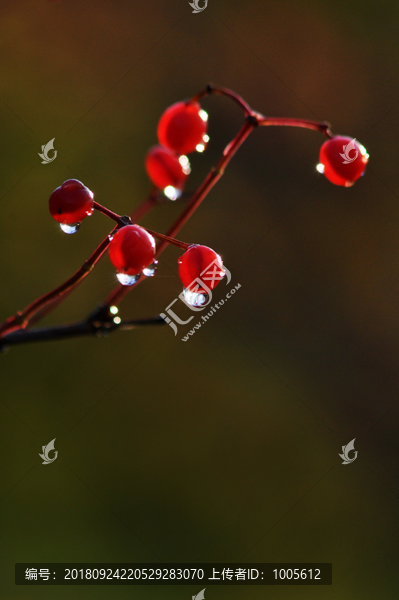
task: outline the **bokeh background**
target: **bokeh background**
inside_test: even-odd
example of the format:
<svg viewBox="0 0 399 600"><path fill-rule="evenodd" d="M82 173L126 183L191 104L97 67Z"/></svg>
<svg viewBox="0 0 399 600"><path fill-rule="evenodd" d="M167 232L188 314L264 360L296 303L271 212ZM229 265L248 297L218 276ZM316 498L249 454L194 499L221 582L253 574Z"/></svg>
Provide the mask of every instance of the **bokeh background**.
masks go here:
<svg viewBox="0 0 399 600"><path fill-rule="evenodd" d="M206 599L396 599L398 595L398 432L399 284L398 141L399 4L393 0L370 1L210 0L205 11L195 15L185 0L135 2L102 0L3 0L0 4L0 45L2 72L0 79L0 317L5 318L72 275L110 228L107 219L98 214L85 221L78 235L64 236L48 214L48 195L67 178L78 177L95 192L97 200L123 215L132 211L150 190L142 161L148 148L156 142L156 123L167 105L196 93L210 81L232 88L263 114L329 120L334 132L358 138L372 156L365 176L349 189L334 186L315 170L323 137L312 131L278 128L256 129L235 157L224 176L180 234L180 239L210 245L222 255L240 291L186 343L167 326L116 333L105 339L81 339L15 347L1 357L0 597L4 600L69 599L188 598L200 590L196 587L15 587L14 562L196 562L333 562L332 587L207 587ZM182 291L177 272L178 249L170 248L163 254L157 276L132 291L120 307L123 319L158 315ZM209 114L210 145L204 154L191 156L192 170L187 189L195 189L242 123L241 110L226 98L208 97L202 104ZM115 272L106 255L89 279L44 322L50 324L83 319L115 285ZM142 224L164 232L183 206L169 202L155 209ZM37 453L55 437L58 460L44 469ZM53 137L58 155L52 164L42 165L37 152ZM354 437L358 459L344 467L337 453ZM228 291L222 283L214 294L216 302Z"/></svg>

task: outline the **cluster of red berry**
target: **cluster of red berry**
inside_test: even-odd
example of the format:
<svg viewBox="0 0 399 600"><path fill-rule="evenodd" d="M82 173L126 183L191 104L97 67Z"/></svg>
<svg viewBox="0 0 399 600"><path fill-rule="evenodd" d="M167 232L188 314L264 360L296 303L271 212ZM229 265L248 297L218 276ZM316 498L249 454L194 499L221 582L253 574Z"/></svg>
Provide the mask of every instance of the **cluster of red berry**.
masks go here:
<svg viewBox="0 0 399 600"><path fill-rule="evenodd" d="M190 171L189 162L186 154L204 149L209 139L207 135L207 115L198 102L192 100L175 103L163 113L159 122L157 132L160 145L150 148L145 161L147 172L153 184L160 189L171 199L176 199L183 188L186 179ZM156 244L153 236L144 228L136 224L119 223L120 226L110 239L109 252L110 260L117 270L118 280L124 285L132 285L140 279L141 275L150 276L154 275L157 265L155 258ZM341 136L333 136L322 145L320 152L320 162L317 167L332 183L348 187L353 184L364 172L368 159L368 155L363 147L354 140ZM93 213L94 209L100 206L93 201L94 195L84 184L76 180L67 180L51 194L49 202L51 214L66 233L76 233L82 220ZM192 303L198 304L200 296L206 302L206 292L198 283L199 276L206 277L208 266L215 264L220 270L219 278L210 278L209 288L214 289L224 272L221 257L210 248L199 245L187 245L187 250L179 260L179 275L185 289L190 291L187 297L192 299ZM197 280L196 292L193 296L190 285Z"/></svg>
<svg viewBox="0 0 399 600"><path fill-rule="evenodd" d="M197 102L179 102L168 108L162 116L158 126L158 137L161 145L151 148L146 158L146 167L150 178L154 185L164 191L171 199L176 197L182 189L189 170L189 162L185 155L196 150L202 150L209 139L206 135L207 123L207 115ZM157 265L155 258L156 246L154 238L146 229L136 224L124 224L112 234L109 249L110 260L117 270L117 277L122 285L132 285L140 279L141 275L150 276L154 275ZM86 216L90 216L98 206L93 199L95 194L79 181L72 179L65 182L50 195L49 205L51 214L66 233L75 233L79 228L81 222ZM218 265L220 274L224 273L221 258L209 247L198 245L191 245L179 260L179 274L185 290L200 276L206 276L208 266L213 263ZM200 296L206 301L206 291L197 284L195 294L191 301L197 303ZM213 289L221 278L210 278L209 288Z"/></svg>
<svg viewBox="0 0 399 600"><path fill-rule="evenodd" d="M159 144L148 151L145 160L146 171L156 190L135 211L133 220L138 220L154 206L162 195L171 200L176 200L182 192L190 169L188 154L204 150L209 140L207 133L207 113L201 108L199 101L210 94L222 95L231 99L240 106L245 116L245 122L232 141L228 144L219 160L191 196L186 206L169 229L167 235L154 232L132 222L129 217L122 217L96 202L93 193L82 183L76 179L67 180L50 195L49 205L51 214L65 233L77 232L82 220L97 210L116 221L117 225L108 237L102 241L82 267L64 283L36 300L24 309L0 324L0 339L7 338L15 332L29 327L35 316L46 314L79 283L85 278L107 249L121 286L112 291L96 313L96 328L109 326L109 318L129 287L138 282L143 276L153 276L157 267L157 259L167 244L173 244L184 250L184 254L178 259L179 273L187 303L199 306L207 301L207 293L215 287L226 273L221 257L213 250L205 246L181 242L174 237L191 216L224 172L227 165L248 136L256 127L276 125L300 127L318 131L328 138L321 147L317 170L335 185L350 187L364 172L369 158L365 148L354 139L332 134L328 123L295 118L267 117L252 109L243 98L231 90L210 84L189 100L178 102L166 109L160 119L157 130ZM74 334L75 328L65 327L50 333L55 337ZM84 331L92 332L93 319L90 314L88 320L81 324ZM18 343L25 338L19 334L12 343ZM40 339L40 332L32 334L35 339ZM111 321L115 325L123 323L119 319ZM157 246L154 238L161 240Z"/></svg>
<svg viewBox="0 0 399 600"><path fill-rule="evenodd" d="M159 145L152 147L147 154L145 163L148 175L153 184L164 192L170 199L174 200L180 195L190 171L190 164L186 155L196 150L202 152L205 148L209 139L207 135L207 113L202 109L198 102L192 101L174 103L164 112L159 122L157 130Z"/></svg>
<svg viewBox="0 0 399 600"><path fill-rule="evenodd" d="M115 233L110 235L109 256L112 263L117 270L117 278L122 285L132 285L138 281L141 275L150 276L154 275L157 265L155 258L156 244L153 236L142 226L135 224L122 225ZM72 179L66 181L51 194L49 201L50 212L54 219L59 222L64 232L73 233L79 229L80 223L86 216L90 216L98 205L94 204L94 193L78 180ZM224 274L223 264L220 256L210 248L200 245L187 245L187 250L179 260L179 275L185 289L202 276L206 278L207 268L214 264L218 265L220 277ZM192 298L192 303L198 303L199 296L203 296L203 302L206 302L206 291L197 282L195 294ZM213 289L221 279L209 277L209 289Z"/></svg>

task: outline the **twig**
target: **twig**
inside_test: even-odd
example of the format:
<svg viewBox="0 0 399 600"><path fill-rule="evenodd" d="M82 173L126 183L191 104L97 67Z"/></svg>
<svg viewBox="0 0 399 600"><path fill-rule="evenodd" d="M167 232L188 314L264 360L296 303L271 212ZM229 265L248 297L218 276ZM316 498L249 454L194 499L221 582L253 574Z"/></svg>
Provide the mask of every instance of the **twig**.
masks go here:
<svg viewBox="0 0 399 600"><path fill-rule="evenodd" d="M118 323L113 320L104 322L94 321L86 321L57 326L27 330L21 330L8 334L0 339L0 352L10 346L25 343L40 341L52 341L75 337L88 336L92 335L97 336L105 336L117 330L129 330L148 325L164 325L165 321L159 316L153 318L134 320L122 321Z"/></svg>

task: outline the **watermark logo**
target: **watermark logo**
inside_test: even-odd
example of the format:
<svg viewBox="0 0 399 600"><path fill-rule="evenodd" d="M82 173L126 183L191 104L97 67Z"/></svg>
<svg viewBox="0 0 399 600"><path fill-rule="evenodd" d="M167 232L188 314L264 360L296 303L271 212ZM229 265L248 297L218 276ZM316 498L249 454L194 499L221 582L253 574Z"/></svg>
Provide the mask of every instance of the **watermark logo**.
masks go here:
<svg viewBox="0 0 399 600"><path fill-rule="evenodd" d="M192 596L192 600L204 600L205 598L204 593L206 589L205 587L202 591L201 591L196 595Z"/></svg>
<svg viewBox="0 0 399 600"><path fill-rule="evenodd" d="M171 308L179 299L187 305L191 310L195 312L204 310L208 306L212 300L212 291L205 282L208 282L211 287L214 287L215 283L226 277L227 285L231 280L231 273L224 265L222 271L215 258L200 274L200 277L191 282L189 286L176 298L171 302L165 310L165 313L159 314L173 330L176 337L177 333L177 327L176 323L180 325L187 325L195 316L190 317L185 321L181 320L180 318Z"/></svg>
<svg viewBox="0 0 399 600"><path fill-rule="evenodd" d="M353 440L349 442L346 446L342 446L342 448L343 454L339 454L339 456L343 459L343 463L341 464L349 464L353 462L357 457L358 452L354 450L354 442L356 438L353 439ZM348 455L351 451L355 451L355 456L351 460Z"/></svg>
<svg viewBox="0 0 399 600"><path fill-rule="evenodd" d="M38 453L40 454L38 455L43 459L43 463L41 464L49 464L53 462L57 457L58 453L59 452L54 449L54 442L56 438L55 438L45 446L42 446L42 450L43 454ZM51 451L55 451L55 457L51 459L48 455Z"/></svg>
<svg viewBox="0 0 399 600"><path fill-rule="evenodd" d="M54 143L55 138L51 139L47 144L42 146L42 154L38 152L39 156L44 160L42 160L42 164L47 164L51 162L55 159L57 155L57 151L54 148L53 141ZM50 151L54 151L54 155L50 158L48 155L49 150Z"/></svg>
<svg viewBox="0 0 399 600"><path fill-rule="evenodd" d="M194 0L193 4L189 2L189 5L195 10L191 11L194 13L198 13L204 11L207 6L208 0L204 0L205 4L202 8L198 5L199 0Z"/></svg>
<svg viewBox="0 0 399 600"><path fill-rule="evenodd" d="M357 158L359 154L359 150L356 144L355 145L356 139L357 138L353 138L348 144L344 145L343 144L343 149L344 153L339 153L340 155L344 160L343 159L343 164L348 164L352 162ZM351 150L355 152L354 156L351 157L350 154Z"/></svg>

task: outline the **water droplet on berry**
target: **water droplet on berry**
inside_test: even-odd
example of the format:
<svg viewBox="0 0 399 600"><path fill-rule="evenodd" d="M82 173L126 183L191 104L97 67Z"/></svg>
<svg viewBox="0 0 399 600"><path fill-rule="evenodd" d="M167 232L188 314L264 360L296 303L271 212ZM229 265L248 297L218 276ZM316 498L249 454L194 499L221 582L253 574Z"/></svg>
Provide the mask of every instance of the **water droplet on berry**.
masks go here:
<svg viewBox="0 0 399 600"><path fill-rule="evenodd" d="M208 294L204 293L199 293L190 291L187 287L183 290L183 294L186 301L189 304L196 307L198 306L202 306L206 304L208 300Z"/></svg>
<svg viewBox="0 0 399 600"><path fill-rule="evenodd" d="M141 274L133 275L125 274L127 273L118 272L116 276L120 283L125 286L131 286L135 284L139 279Z"/></svg>
<svg viewBox="0 0 399 600"><path fill-rule="evenodd" d="M325 169L325 168L324 164L320 163L318 165L317 163L316 169L318 172L323 174Z"/></svg>
<svg viewBox="0 0 399 600"><path fill-rule="evenodd" d="M144 269L143 270L142 272L144 276L149 277L153 276L155 273L157 269L158 265L158 261L154 261L154 262Z"/></svg>
<svg viewBox="0 0 399 600"><path fill-rule="evenodd" d="M204 134L202 137L202 142L196 145L196 151L202 153L205 149L210 139L208 135Z"/></svg>
<svg viewBox="0 0 399 600"><path fill-rule="evenodd" d="M199 112L199 115L204 122L206 122L208 119L208 113L204 110L202 108Z"/></svg>
<svg viewBox="0 0 399 600"><path fill-rule="evenodd" d="M109 234L108 237L109 241L112 241L114 236L113 234Z"/></svg>
<svg viewBox="0 0 399 600"><path fill-rule="evenodd" d="M190 174L191 170L190 163L188 157L184 155L181 155L179 158L179 162L182 167L183 173L186 175Z"/></svg>
<svg viewBox="0 0 399 600"><path fill-rule="evenodd" d="M362 144L358 143L358 146L361 154L368 160L369 158L369 154L368 154L366 149ZM364 173L361 174L364 175Z"/></svg>
<svg viewBox="0 0 399 600"><path fill-rule="evenodd" d="M79 222L71 224L61 223L60 222L60 227L63 232L67 234L72 234L76 233L79 230L81 223Z"/></svg>
<svg viewBox="0 0 399 600"><path fill-rule="evenodd" d="M181 190L178 189L172 186L167 186L164 190L164 194L171 200L173 201L180 197L181 193L182 193Z"/></svg>

